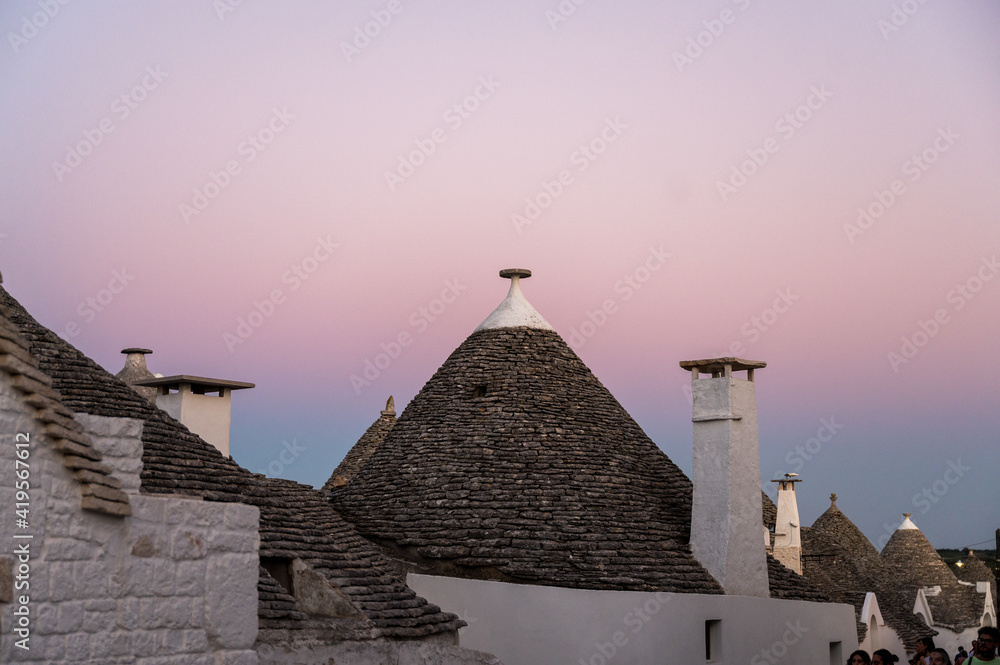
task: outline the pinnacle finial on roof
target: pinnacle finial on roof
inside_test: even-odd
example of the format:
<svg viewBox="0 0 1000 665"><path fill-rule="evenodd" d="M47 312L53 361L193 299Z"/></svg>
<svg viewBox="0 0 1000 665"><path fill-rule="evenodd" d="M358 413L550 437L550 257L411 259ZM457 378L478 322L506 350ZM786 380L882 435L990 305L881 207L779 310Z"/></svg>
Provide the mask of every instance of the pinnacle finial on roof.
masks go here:
<svg viewBox="0 0 1000 665"><path fill-rule="evenodd" d="M837 494L833 492L830 496L831 503L834 507L836 506Z"/></svg>
<svg viewBox="0 0 1000 665"><path fill-rule="evenodd" d="M526 327L547 330L553 330L552 326L543 318L525 298L519 286L519 279L531 277L531 271L523 268L510 268L499 271L500 277L510 279L511 283L507 296L493 312L476 328L476 332L488 329Z"/></svg>
<svg viewBox="0 0 1000 665"><path fill-rule="evenodd" d="M385 409L381 411L381 415L386 416L395 416L394 399L392 395L390 395L386 403Z"/></svg>

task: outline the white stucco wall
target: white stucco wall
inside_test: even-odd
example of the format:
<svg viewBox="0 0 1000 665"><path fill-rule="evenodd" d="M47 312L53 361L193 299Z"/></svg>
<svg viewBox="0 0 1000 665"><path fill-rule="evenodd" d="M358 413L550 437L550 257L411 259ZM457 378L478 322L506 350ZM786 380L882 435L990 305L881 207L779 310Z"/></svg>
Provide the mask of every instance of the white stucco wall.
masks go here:
<svg viewBox="0 0 1000 665"><path fill-rule="evenodd" d="M742 664L830 665L830 642L840 642L844 660L857 646L854 609L849 605L735 596L582 590L410 574L407 583L421 596L449 611L456 612L470 624L459 632L462 646L495 654L507 665L611 665L644 665L668 663L723 663ZM718 650L713 660L706 661L705 621L718 619Z"/></svg>
<svg viewBox="0 0 1000 665"><path fill-rule="evenodd" d="M963 646L968 652L971 648L971 641L978 638L978 626L969 628L959 633L940 626L933 626L938 631L938 635L933 637L936 647L946 649L950 655L954 656L957 651L959 646Z"/></svg>
<svg viewBox="0 0 1000 665"><path fill-rule="evenodd" d="M870 654L879 649L886 649L904 660L903 656L906 652L905 648L896 631L884 622L884 618L881 612L877 595L873 592L867 592L861 614L861 620L868 628L864 639L859 647Z"/></svg>
<svg viewBox="0 0 1000 665"><path fill-rule="evenodd" d="M170 394L157 396L156 405L207 442L215 446L225 456L229 457L230 443L231 411L231 392L227 389L223 389L223 395L203 395L190 393L190 386L186 386L184 391Z"/></svg>
<svg viewBox="0 0 1000 665"><path fill-rule="evenodd" d="M258 657L252 647L257 633L258 509L252 506L130 493L131 517L115 517L82 510L79 486L10 386L6 375L0 375L0 568L26 573L16 582L26 584L14 592L13 602L0 602L0 663L28 661L45 663L84 662L138 665L255 665ZM116 449L108 458L120 479L138 473L138 465L126 461L132 451L141 455L140 424L135 420L87 417L77 419L91 430L102 450ZM18 432L30 435L28 528L17 528L14 438ZM23 637L15 632L25 606L29 632L28 650L14 645ZM15 549L28 545L27 557ZM33 536L15 540L15 534Z"/></svg>

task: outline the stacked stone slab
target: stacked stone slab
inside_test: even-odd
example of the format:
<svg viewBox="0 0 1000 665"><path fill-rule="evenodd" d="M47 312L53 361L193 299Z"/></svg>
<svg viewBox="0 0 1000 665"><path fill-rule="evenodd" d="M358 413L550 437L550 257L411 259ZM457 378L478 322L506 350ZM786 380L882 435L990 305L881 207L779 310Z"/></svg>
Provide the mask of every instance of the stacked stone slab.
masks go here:
<svg viewBox="0 0 1000 665"><path fill-rule="evenodd" d="M927 626L920 616L912 613L913 599L907 600L892 569L883 561L876 549L851 520L839 510L832 496L831 505L814 523L811 528L802 528L803 552L803 574L807 579L825 592L833 601L854 605L858 621L858 641L864 640L868 629L861 616L866 594L875 592L885 623L895 631L907 649L915 649L917 639L938 633Z"/></svg>
<svg viewBox="0 0 1000 665"><path fill-rule="evenodd" d="M457 645L457 630L465 622L418 597L393 571L388 561L334 512L319 491L289 481L274 481L247 471L182 426L35 320L1 287L0 304L35 358L42 373L51 378L52 388L61 393L63 405L80 417L132 418L142 423L142 468L140 492L147 494L178 494L201 498L208 502L235 502L257 507L260 513L260 556L306 563L356 612L356 617L311 616L300 610L300 599L285 592L261 566L258 580L260 629L257 650L281 644L269 654L287 653L303 645L321 645L420 638L437 640L442 646ZM87 467L67 466L91 472L80 482L114 489L115 480L100 468L99 460ZM71 430L52 429L54 438L74 444L71 462L88 459ZM124 492L93 491L101 501L94 508L109 508L117 498L125 511L129 503Z"/></svg>

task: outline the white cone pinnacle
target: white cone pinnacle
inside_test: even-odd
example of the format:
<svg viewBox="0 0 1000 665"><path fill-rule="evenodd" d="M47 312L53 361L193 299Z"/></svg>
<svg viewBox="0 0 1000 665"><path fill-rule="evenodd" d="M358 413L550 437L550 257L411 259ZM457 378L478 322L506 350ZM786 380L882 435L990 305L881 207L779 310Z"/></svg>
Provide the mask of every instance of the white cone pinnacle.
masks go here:
<svg viewBox="0 0 1000 665"><path fill-rule="evenodd" d="M546 330L554 330L550 324L543 318L525 298L519 286L519 279L532 276L530 270L517 268L500 270L500 276L511 279L510 289L506 297L494 311L476 328L475 332L490 329L521 327L527 327Z"/></svg>

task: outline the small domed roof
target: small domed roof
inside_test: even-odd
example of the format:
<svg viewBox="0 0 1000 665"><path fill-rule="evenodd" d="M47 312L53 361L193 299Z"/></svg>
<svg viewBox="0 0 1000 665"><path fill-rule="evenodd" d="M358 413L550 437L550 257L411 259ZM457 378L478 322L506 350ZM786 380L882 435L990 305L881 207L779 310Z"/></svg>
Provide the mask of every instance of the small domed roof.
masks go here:
<svg viewBox="0 0 1000 665"><path fill-rule="evenodd" d="M914 591L919 588L940 587L940 591L926 597L931 610L934 624L959 632L978 623L984 604L984 598L972 587L960 584L958 579L927 539L912 521L909 513L905 513L903 523L894 533L882 551L881 556L892 571L902 588Z"/></svg>

